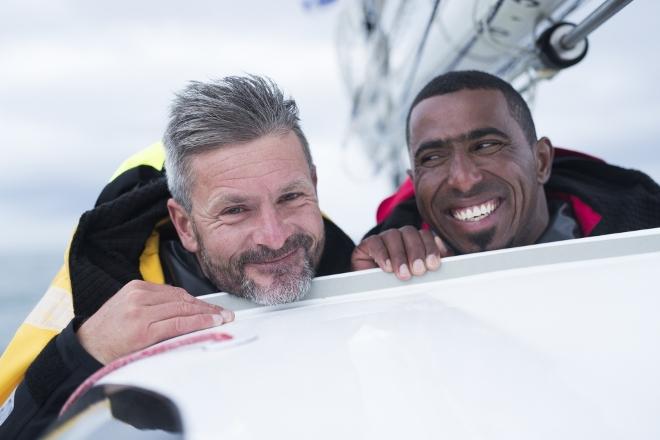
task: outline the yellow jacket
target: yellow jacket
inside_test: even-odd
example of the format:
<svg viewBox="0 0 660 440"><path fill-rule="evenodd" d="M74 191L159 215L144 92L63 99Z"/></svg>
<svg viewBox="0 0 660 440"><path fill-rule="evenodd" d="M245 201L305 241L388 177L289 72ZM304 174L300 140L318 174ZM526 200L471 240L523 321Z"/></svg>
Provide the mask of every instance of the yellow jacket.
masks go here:
<svg viewBox="0 0 660 440"><path fill-rule="evenodd" d="M68 248L65 253L63 265L40 300L20 326L9 344L0 358L0 405L4 402L22 380L28 367L51 339L62 331L74 317L71 282L69 274L68 255ZM140 259L140 272L144 279L156 283L164 283L163 271L158 255L159 234L154 231L147 241ZM141 165L150 166L159 171L163 171L164 161L164 149L160 142L150 146L126 160L111 177L111 182L124 172Z"/></svg>

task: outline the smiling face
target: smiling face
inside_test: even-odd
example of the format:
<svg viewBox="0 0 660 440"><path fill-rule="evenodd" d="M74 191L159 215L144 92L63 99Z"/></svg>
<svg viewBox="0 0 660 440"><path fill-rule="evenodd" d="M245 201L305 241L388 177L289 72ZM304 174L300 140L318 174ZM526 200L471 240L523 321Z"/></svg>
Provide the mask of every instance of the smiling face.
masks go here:
<svg viewBox="0 0 660 440"><path fill-rule="evenodd" d="M548 225L548 214L543 185L549 177L553 154L550 142L544 138L530 145L518 123L511 115L505 97L497 90L479 90L463 90L422 100L414 108L410 117L410 152L412 168L411 173L415 188L418 207L423 219L458 253L468 253L533 244Z"/></svg>
<svg viewBox="0 0 660 440"><path fill-rule="evenodd" d="M242 296L261 304L274 304L288 302L301 298L308 291L324 247L324 226L316 195L316 176L306 160L300 140L292 131L284 135L272 134L244 144L228 145L196 155L191 160L191 173L194 177L191 196L192 210L189 214L172 199L168 203L170 215L185 248L196 255L207 277L221 290Z"/></svg>

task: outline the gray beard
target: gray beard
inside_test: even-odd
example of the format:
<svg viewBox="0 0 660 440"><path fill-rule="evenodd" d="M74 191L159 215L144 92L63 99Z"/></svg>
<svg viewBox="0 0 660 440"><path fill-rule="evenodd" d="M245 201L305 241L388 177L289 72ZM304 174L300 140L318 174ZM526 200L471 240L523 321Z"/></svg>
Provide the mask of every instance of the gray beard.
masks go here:
<svg viewBox="0 0 660 440"><path fill-rule="evenodd" d="M198 258L203 271L218 289L247 299L260 305L273 305L292 302L301 299L309 292L315 273L312 251L313 240L309 235L298 233L289 237L280 249L275 250L262 246L245 251L236 258L224 264L211 257L207 251L202 241L198 240L200 247ZM270 272L274 279L270 287L263 287L256 284L245 272L245 265L252 263L258 263L278 258L300 248L304 250L303 266L298 270L294 270L290 267L279 267Z"/></svg>

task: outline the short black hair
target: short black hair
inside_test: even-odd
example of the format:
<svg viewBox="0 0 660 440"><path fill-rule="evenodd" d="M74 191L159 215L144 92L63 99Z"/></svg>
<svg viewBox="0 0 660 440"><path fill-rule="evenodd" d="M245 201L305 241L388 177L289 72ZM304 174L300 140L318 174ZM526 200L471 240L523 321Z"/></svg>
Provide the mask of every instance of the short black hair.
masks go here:
<svg viewBox="0 0 660 440"><path fill-rule="evenodd" d="M463 90L499 90L505 98L511 115L518 123L530 145L535 143L537 139L535 127L529 107L521 95L507 82L498 77L485 72L472 70L454 71L439 75L426 84L413 101L408 112L406 123L406 143L410 143L410 117L415 106L425 99L456 92Z"/></svg>

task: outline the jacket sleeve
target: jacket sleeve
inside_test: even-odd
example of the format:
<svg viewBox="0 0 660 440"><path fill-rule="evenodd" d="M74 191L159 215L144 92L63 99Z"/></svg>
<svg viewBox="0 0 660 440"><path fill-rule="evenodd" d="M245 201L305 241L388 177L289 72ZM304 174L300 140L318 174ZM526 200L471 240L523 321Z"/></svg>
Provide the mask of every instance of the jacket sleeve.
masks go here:
<svg viewBox="0 0 660 440"><path fill-rule="evenodd" d="M57 337L53 338L30 366L23 381L19 385L12 397L4 404L8 416L0 426L0 439L36 439L57 417L61 408L74 390L88 377L103 366L84 350L76 338L75 331L79 323L75 318ZM8 404L14 408L7 408Z"/></svg>

